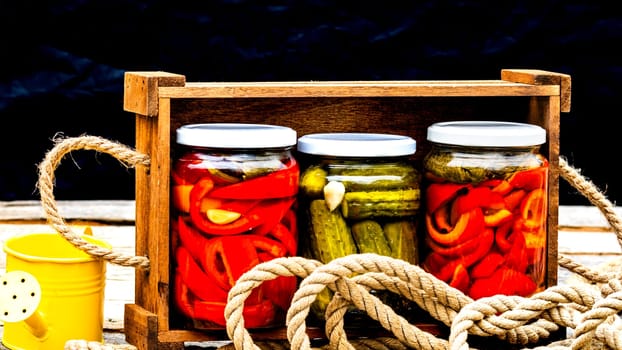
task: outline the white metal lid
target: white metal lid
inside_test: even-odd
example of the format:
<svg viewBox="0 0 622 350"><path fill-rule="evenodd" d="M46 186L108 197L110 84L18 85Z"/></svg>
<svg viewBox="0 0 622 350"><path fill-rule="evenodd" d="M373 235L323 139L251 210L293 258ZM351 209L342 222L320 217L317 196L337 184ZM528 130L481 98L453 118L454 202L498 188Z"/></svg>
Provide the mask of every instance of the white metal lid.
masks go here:
<svg viewBox="0 0 622 350"><path fill-rule="evenodd" d="M205 123L203 124L192 124L184 125L176 130L176 143L183 145L217 148L267 148L290 147L296 145L297 135L296 131L288 127L262 124L226 123Z"/></svg>
<svg viewBox="0 0 622 350"><path fill-rule="evenodd" d="M414 154L416 151L416 141L410 137L406 136L388 134L372 133L318 133L305 135L299 138L297 146L298 151L309 154L319 155L349 157L374 157L405 156Z"/></svg>
<svg viewBox="0 0 622 350"><path fill-rule="evenodd" d="M433 124L427 128L427 139L432 142L452 145L490 147L510 147L531 146L540 145L546 142L546 130L540 126L524 123L493 121L452 121L450 122L441 122Z"/></svg>

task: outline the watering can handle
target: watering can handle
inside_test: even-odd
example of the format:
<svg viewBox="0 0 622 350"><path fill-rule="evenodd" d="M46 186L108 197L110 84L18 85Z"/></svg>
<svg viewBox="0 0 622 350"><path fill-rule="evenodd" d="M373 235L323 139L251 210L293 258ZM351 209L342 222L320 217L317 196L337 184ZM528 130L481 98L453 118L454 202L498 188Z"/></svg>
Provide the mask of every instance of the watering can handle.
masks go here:
<svg viewBox="0 0 622 350"><path fill-rule="evenodd" d="M133 167L137 165L150 166L149 157L121 144L99 137L89 135L72 138L55 138L56 145L49 151L39 166L39 179L37 184L41 197L41 202L48 219L48 223L66 239L76 247L95 257L101 258L118 265L137 267L148 270L150 266L148 258L144 256L130 256L118 253L111 250L89 242L73 232L59 213L53 192L54 172L64 156L74 150L93 150L109 154L120 160L126 167Z"/></svg>

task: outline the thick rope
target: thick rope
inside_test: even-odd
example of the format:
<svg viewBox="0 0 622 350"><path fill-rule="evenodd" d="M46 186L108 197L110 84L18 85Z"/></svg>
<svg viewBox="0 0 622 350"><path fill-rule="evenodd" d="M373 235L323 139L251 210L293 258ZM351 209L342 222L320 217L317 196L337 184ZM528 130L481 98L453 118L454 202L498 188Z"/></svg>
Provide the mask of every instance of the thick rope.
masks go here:
<svg viewBox="0 0 622 350"><path fill-rule="evenodd" d="M128 167L139 165L149 166L149 158L123 145L96 136L82 136L74 138L60 138L55 140L56 144L46 155L39 167L39 173L38 188L40 193L42 206L48 218L48 223L66 239L75 246L93 256L101 258L118 265L139 267L145 269L149 269L149 261L146 257L138 256L130 256L118 253L111 250L89 242L73 232L59 213L53 193L54 181L54 172L65 155L75 150L93 150L109 154L121 161Z"/></svg>
<svg viewBox="0 0 622 350"><path fill-rule="evenodd" d="M588 268L560 255L557 263L593 283L601 284L600 294L588 286L553 286L528 298L498 295L475 301L418 267L401 260L375 254L355 254L334 260L324 265L317 261L300 257L282 258L259 264L241 276L229 293L225 314L227 334L233 342L221 348L250 349L312 349L305 322L313 302L321 291L328 288L335 293L326 310L326 336L328 343L321 349L334 350L371 349L469 349L467 342L468 335L495 337L513 344L527 345L542 342L561 326L574 330L573 337L533 349L622 349L622 323L618 315L622 310L622 285L619 274L603 273ZM117 264L148 269L150 264L146 257L124 256L87 242L73 233L58 213L53 194L54 171L65 154L78 149L94 150L110 154L130 166L140 165L149 166L149 158L119 144L98 137L84 136L59 140L39 167L39 187L42 203L51 225L69 241L88 253ZM266 281L280 276L295 276L302 279L286 315L287 341L253 343L250 334L244 327L243 311L244 301L252 291ZM369 292L383 289L411 300L437 320L450 327L449 340L440 339L412 325ZM619 243L622 247L622 221L615 212L613 204L589 181L560 158L560 174L602 211L614 230ZM361 309L395 336L348 341L344 327L343 316L351 306ZM75 340L67 342L66 349L131 349L131 345L113 345Z"/></svg>

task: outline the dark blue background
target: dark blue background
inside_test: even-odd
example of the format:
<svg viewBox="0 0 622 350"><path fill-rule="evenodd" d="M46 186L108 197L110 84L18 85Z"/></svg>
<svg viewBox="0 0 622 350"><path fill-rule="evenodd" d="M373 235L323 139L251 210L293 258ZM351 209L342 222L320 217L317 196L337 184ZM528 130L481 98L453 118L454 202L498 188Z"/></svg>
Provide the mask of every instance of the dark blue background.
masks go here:
<svg viewBox="0 0 622 350"><path fill-rule="evenodd" d="M534 68L572 75L572 111L561 116L561 154L616 203L622 198L622 178L615 172L620 135L617 127L622 73L620 46L622 35L622 18L614 2L532 1L393 1L170 1L70 0L50 2L32 1L0 1L0 31L4 34L0 48L0 118L1 124L0 200L36 199L37 165L53 145L52 139L58 132L67 136L96 135L134 146L134 115L123 111L123 73L129 70L162 70L186 75L187 81L342 80L387 80L498 79L502 68ZM110 156L84 151L71 154L57 170L55 192L57 199L134 199L134 170L123 167ZM561 204L590 204L562 179L560 196Z"/></svg>

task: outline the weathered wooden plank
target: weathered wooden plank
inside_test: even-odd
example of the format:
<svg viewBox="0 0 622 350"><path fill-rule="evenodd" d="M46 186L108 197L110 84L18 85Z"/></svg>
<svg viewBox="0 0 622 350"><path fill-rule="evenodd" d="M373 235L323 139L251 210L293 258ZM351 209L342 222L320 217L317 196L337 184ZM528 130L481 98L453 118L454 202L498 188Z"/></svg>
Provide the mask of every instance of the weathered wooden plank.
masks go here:
<svg viewBox="0 0 622 350"><path fill-rule="evenodd" d="M57 201L58 213L66 220L86 220L99 221L111 223L115 222L120 223L134 223L135 219L135 202L132 200L81 200L77 201ZM0 222L13 221L22 221L45 220L46 216L40 201L36 201L26 200L24 201L10 201L0 202Z"/></svg>

